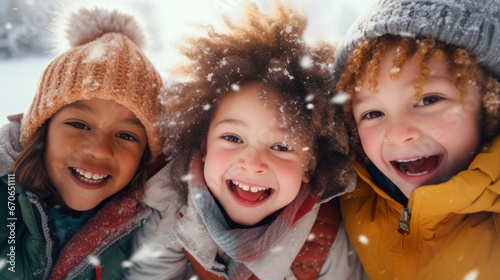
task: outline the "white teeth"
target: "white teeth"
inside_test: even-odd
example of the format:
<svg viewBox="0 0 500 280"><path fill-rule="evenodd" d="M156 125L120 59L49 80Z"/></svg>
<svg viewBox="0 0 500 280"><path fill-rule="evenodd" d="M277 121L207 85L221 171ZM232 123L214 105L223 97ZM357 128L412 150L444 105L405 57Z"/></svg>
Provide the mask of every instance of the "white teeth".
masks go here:
<svg viewBox="0 0 500 280"><path fill-rule="evenodd" d="M90 180L94 180L99 181L103 180L109 176L106 174L104 174L92 173L88 171L85 171L79 168L73 168L77 173L83 177L85 177L82 179Z"/></svg>
<svg viewBox="0 0 500 280"><path fill-rule="evenodd" d="M266 190L269 188L264 188L249 186L233 180L231 180L233 184L237 186L243 190L245 191L249 191L255 193L261 191Z"/></svg>
<svg viewBox="0 0 500 280"><path fill-rule="evenodd" d="M428 156L424 156L426 157L421 157L412 159L404 160L397 160L395 161L399 163L406 162L411 162L420 160L424 158L428 158Z"/></svg>
<svg viewBox="0 0 500 280"><path fill-rule="evenodd" d="M429 173L429 171L425 171L420 173L410 173L408 170L405 174L409 176L420 176L425 175Z"/></svg>

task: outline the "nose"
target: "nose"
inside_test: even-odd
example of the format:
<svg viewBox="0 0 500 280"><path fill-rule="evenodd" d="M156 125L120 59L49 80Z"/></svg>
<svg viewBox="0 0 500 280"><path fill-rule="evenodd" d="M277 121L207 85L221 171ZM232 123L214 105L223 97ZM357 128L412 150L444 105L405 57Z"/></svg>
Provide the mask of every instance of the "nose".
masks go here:
<svg viewBox="0 0 500 280"><path fill-rule="evenodd" d="M254 148L250 148L245 151L237 162L237 164L240 169L250 173L264 174L269 171L269 167L266 162L265 151L259 150Z"/></svg>
<svg viewBox="0 0 500 280"><path fill-rule="evenodd" d="M396 144L394 145L409 143L415 141L421 137L421 133L419 129L405 118L394 119L389 121L386 127L384 142L388 144Z"/></svg>
<svg viewBox="0 0 500 280"><path fill-rule="evenodd" d="M82 143L82 148L81 146L83 152L92 156L95 158L102 159L109 158L113 156L113 139L109 139L111 138L101 133L96 132L91 136L86 141Z"/></svg>

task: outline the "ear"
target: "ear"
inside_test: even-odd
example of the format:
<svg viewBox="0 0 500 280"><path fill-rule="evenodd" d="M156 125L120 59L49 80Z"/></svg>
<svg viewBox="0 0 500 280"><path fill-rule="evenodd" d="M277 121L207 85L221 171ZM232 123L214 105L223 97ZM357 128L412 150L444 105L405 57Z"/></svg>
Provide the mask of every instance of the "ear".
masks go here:
<svg viewBox="0 0 500 280"><path fill-rule="evenodd" d="M317 162L315 158L311 158L309 161L308 165L308 169L304 171L304 173L302 181L307 184L308 183L310 182L314 173L316 168Z"/></svg>
<svg viewBox="0 0 500 280"><path fill-rule="evenodd" d="M204 164L205 162L207 150L207 144L206 140L203 140L200 145L200 150L202 154L202 158L201 159Z"/></svg>

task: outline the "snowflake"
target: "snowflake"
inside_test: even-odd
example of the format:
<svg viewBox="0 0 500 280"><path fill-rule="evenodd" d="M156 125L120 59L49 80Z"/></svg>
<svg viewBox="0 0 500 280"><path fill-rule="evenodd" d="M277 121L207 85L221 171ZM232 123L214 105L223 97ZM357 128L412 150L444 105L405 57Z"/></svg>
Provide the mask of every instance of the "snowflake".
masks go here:
<svg viewBox="0 0 500 280"><path fill-rule="evenodd" d="M368 245L369 243L369 239L364 235L360 235L358 238L359 242L360 242L365 245Z"/></svg>
<svg viewBox="0 0 500 280"><path fill-rule="evenodd" d="M312 94L308 94L305 98L305 102L310 102L314 99L314 95Z"/></svg>
<svg viewBox="0 0 500 280"><path fill-rule="evenodd" d="M342 104L349 100L350 98L349 94L345 93L338 93L332 98L332 102L335 104Z"/></svg>
<svg viewBox="0 0 500 280"><path fill-rule="evenodd" d="M107 59L105 55L106 51L106 46L103 44L97 44L91 48L87 56L83 61L82 59L82 63L92 63L105 61Z"/></svg>
<svg viewBox="0 0 500 280"><path fill-rule="evenodd" d="M240 89L239 85L235 84L232 84L231 87L232 90L235 91L239 91Z"/></svg>
<svg viewBox="0 0 500 280"><path fill-rule="evenodd" d="M270 250L271 253L277 253L283 250L284 250L283 246L275 246L277 247L272 247Z"/></svg>
<svg viewBox="0 0 500 280"><path fill-rule="evenodd" d="M307 240L310 241L314 240L316 238L315 234L312 233L308 235Z"/></svg>
<svg viewBox="0 0 500 280"><path fill-rule="evenodd" d="M207 81L211 81L214 74L212 73L211 73L207 75Z"/></svg>
<svg viewBox="0 0 500 280"><path fill-rule="evenodd" d="M393 67L390 69L390 73L393 74L395 74L400 72L400 68L398 67Z"/></svg>
<svg viewBox="0 0 500 280"><path fill-rule="evenodd" d="M301 58L300 62L299 62L301 67L307 69L311 67L313 63L313 61L310 55L306 55Z"/></svg>
<svg viewBox="0 0 500 280"><path fill-rule="evenodd" d="M466 280L474 280L478 279L479 273L480 272L476 269L474 270L473 270L466 274L463 279Z"/></svg>
<svg viewBox="0 0 500 280"><path fill-rule="evenodd" d="M192 174L187 174L181 177L181 181L188 182L192 180L193 176Z"/></svg>
<svg viewBox="0 0 500 280"><path fill-rule="evenodd" d="M91 264L95 267L97 267L101 265L100 261L97 256L91 255L90 254L87 258L90 264Z"/></svg>

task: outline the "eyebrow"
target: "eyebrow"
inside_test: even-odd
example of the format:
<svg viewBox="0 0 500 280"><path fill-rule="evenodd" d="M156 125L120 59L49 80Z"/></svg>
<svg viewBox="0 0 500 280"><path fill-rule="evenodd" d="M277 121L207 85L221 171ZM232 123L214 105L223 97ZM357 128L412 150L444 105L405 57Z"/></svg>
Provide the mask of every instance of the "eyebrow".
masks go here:
<svg viewBox="0 0 500 280"><path fill-rule="evenodd" d="M72 108L78 110L84 111L90 113L95 113L95 110L94 110L90 107L86 105L81 103L75 103L77 102L66 105L68 108Z"/></svg>
<svg viewBox="0 0 500 280"><path fill-rule="evenodd" d="M365 97L357 98L352 98L352 102L351 107L353 107L359 104L364 102L365 100L369 98L369 96L363 96ZM370 94L372 94L371 92Z"/></svg>
<svg viewBox="0 0 500 280"><path fill-rule="evenodd" d="M247 123L241 120L235 119L222 119L221 121L217 122L214 126L214 128L220 125L229 124L240 126L244 128L248 128L249 127ZM284 128L278 127L274 129L276 129L282 132L282 133L286 133L288 130Z"/></svg>
<svg viewBox="0 0 500 280"><path fill-rule="evenodd" d="M231 124L240 126L244 127L248 127L248 125L244 122L240 120L236 119L222 119L222 120L218 122L213 126L216 127L220 125L227 124Z"/></svg>
<svg viewBox="0 0 500 280"><path fill-rule="evenodd" d="M82 111L95 114L97 112L92 108L84 104L75 102L76 103L73 103L66 105L68 108ZM136 117L134 118L125 118L120 120L120 121L133 125L143 126L140 120Z"/></svg>

